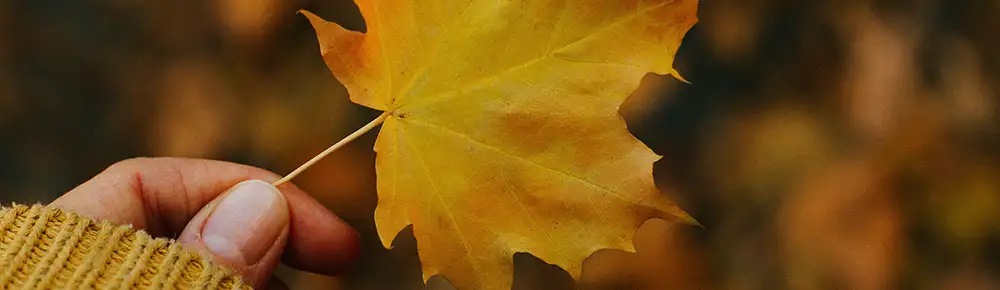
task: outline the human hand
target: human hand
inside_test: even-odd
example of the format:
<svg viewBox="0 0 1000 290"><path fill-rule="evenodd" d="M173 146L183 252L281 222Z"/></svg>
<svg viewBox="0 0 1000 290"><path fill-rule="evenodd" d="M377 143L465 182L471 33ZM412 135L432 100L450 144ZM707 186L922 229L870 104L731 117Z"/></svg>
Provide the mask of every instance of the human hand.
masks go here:
<svg viewBox="0 0 1000 290"><path fill-rule="evenodd" d="M154 236L176 238L187 249L196 251L241 274L245 282L257 289L283 289L285 284L270 276L280 261L298 269L329 275L337 275L354 261L359 253L359 240L356 231L318 202L292 184L286 183L276 188L268 183L279 178L276 174L255 167L219 161L175 158L139 158L120 162L55 200L52 205L97 219L136 226Z"/></svg>

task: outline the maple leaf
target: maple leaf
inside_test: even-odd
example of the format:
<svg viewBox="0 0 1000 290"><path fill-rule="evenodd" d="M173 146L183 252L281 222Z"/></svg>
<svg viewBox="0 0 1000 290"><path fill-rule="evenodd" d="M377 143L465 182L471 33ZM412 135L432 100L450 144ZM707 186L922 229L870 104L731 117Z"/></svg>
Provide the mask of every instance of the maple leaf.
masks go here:
<svg viewBox="0 0 1000 290"><path fill-rule="evenodd" d="M629 133L617 110L647 72L679 76L671 64L683 37L696 21L697 0L614 1L600 0L466 1L356 0L367 25L367 34L351 31L304 11L317 32L323 59L339 81L347 87L353 102L386 112L364 130L384 122L375 145L378 198L375 220L381 242L388 248L399 231L412 224L425 279L440 273L459 289L509 289L512 283L513 253L526 252L565 269L578 279L584 259L601 248L633 251L632 238L637 228L650 217L695 222L658 191L652 179L652 166L660 157Z"/></svg>

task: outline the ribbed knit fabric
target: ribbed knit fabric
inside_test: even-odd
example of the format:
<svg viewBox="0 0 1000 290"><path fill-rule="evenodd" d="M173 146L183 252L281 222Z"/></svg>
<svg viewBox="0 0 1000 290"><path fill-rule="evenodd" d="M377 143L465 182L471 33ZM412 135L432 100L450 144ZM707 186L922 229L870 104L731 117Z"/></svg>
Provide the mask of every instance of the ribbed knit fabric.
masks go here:
<svg viewBox="0 0 1000 290"><path fill-rule="evenodd" d="M152 237L143 231L134 229L130 226L118 226L106 221L100 222L51 207L15 205L0 208L0 289L219 289L251 289L229 270L216 266L196 253L184 250L174 241Z"/></svg>

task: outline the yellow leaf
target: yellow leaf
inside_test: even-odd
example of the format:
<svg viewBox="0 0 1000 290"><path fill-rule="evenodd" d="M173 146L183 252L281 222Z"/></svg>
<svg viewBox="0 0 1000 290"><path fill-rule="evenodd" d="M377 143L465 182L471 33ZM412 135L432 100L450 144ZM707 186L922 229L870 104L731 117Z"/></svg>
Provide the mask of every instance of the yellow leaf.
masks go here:
<svg viewBox="0 0 1000 290"><path fill-rule="evenodd" d="M323 57L335 76L347 87L354 102L387 113L375 146L379 199L375 219L380 238L387 248L400 230L412 224L425 279L440 273L459 289L509 289L512 283L513 253L528 252L579 277L583 260L600 248L631 250L634 231L650 217L693 222L691 218L659 193L652 180L652 165L660 157L629 133L617 109L648 72L678 76L671 63L683 36L696 21L697 0L578 0L574 1L438 0L356 0L368 26L366 34L354 32L304 11L317 32Z"/></svg>

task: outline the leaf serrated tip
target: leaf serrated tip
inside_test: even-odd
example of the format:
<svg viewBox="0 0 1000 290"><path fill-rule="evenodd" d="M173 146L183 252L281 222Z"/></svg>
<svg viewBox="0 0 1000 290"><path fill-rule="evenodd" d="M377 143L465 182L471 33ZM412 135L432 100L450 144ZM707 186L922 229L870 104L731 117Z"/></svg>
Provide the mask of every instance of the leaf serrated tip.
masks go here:
<svg viewBox="0 0 1000 290"><path fill-rule="evenodd" d="M685 78L675 69L673 69L673 71L669 74L675 77L676 79L689 85L693 84Z"/></svg>
<svg viewBox="0 0 1000 290"><path fill-rule="evenodd" d="M702 228L706 228L704 225L699 222L694 218L685 212L683 216L679 217L681 221L687 224L698 227Z"/></svg>

